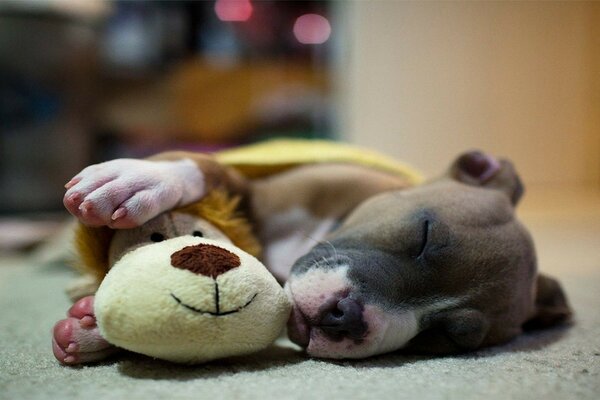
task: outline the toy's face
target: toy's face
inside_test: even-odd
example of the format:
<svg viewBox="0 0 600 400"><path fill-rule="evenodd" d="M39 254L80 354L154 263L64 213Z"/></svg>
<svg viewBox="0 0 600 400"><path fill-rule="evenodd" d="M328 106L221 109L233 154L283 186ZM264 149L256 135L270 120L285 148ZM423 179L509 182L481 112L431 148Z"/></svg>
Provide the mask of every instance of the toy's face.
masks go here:
<svg viewBox="0 0 600 400"><path fill-rule="evenodd" d="M122 243L136 243L133 249L118 259L102 283L96 295L95 310L101 332L108 341L120 347L151 356L178 362L198 362L260 350L276 339L289 314L289 303L281 287L259 261L230 243L205 221L197 221L184 227L186 234L181 229L182 224L169 228L168 220L173 217L167 214L166 221L155 221L131 232L133 238L116 238L123 248L128 247ZM219 239L210 239L196 234L201 229L204 236L213 236ZM151 238L157 239L157 232L163 236L160 241Z"/></svg>
<svg viewBox="0 0 600 400"><path fill-rule="evenodd" d="M139 247L177 237L189 235L196 237L201 237L231 244L231 240L221 231L207 221L190 214L175 212L163 214L149 221L137 228L122 230L117 230L113 236L109 250L109 264L112 265L117 261L125 254Z"/></svg>

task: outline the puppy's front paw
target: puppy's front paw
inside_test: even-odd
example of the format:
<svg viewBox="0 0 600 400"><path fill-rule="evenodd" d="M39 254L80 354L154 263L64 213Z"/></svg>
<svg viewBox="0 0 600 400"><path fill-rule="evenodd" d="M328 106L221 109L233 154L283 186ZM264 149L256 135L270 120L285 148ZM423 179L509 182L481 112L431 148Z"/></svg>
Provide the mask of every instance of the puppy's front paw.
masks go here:
<svg viewBox="0 0 600 400"><path fill-rule="evenodd" d="M203 195L203 177L195 164L188 160L162 162L130 159L119 159L87 167L66 184L67 191L63 200L65 207L83 223L89 226L106 226L123 229L139 226L162 212L186 201L195 200Z"/></svg>
<svg viewBox="0 0 600 400"><path fill-rule="evenodd" d="M73 365L90 362L98 361L106 358L118 350L116 347L108 343L100 334L95 318L93 310L93 305L94 297L90 296L82 299L75 303L68 312L68 318L58 321L54 327L52 343L53 352L58 361L64 364Z"/></svg>

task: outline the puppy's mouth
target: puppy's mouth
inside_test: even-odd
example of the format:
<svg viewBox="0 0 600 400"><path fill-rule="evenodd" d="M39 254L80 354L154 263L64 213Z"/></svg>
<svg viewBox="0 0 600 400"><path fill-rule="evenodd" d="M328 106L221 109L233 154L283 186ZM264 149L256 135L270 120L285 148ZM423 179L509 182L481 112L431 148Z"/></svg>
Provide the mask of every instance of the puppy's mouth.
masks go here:
<svg viewBox="0 0 600 400"><path fill-rule="evenodd" d="M290 285L286 288L293 304L292 311L287 325L289 340L306 349L311 356L322 357L332 357L336 358L343 357L342 353L336 354L340 347L344 347L343 354L347 351L353 352L364 344L364 340L370 335L368 321L365 317L363 304L352 297L350 288L346 287L333 293L316 292L308 296L295 296ZM335 347L336 355L329 353Z"/></svg>
<svg viewBox="0 0 600 400"><path fill-rule="evenodd" d="M215 289L214 296L215 302L215 311L204 310L197 308L185 303L179 298L171 292L170 294L173 299L179 304L185 308L196 313L203 314L207 314L213 316L220 317L229 315L237 313L241 311L250 305L254 300L257 297L258 293L256 293L250 297L248 301L243 305L234 309L223 311L220 307L220 301L219 288L217 283L215 280Z"/></svg>
<svg viewBox="0 0 600 400"><path fill-rule="evenodd" d="M295 303L292 308L291 314L287 324L288 334L290 340L300 346L304 348L308 347L310 340L310 335L312 327L308 320L306 316Z"/></svg>

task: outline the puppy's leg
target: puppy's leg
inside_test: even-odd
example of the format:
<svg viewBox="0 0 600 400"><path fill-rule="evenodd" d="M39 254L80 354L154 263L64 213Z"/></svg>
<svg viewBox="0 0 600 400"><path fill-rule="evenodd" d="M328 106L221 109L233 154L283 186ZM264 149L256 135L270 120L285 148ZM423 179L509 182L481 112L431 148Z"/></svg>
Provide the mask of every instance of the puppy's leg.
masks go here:
<svg viewBox="0 0 600 400"><path fill-rule="evenodd" d="M108 343L100 334L96 321L93 308L94 296L89 296L80 300L73 305L68 312L68 318L57 322L53 330L53 337L52 342L54 355L60 363L72 365L103 360L120 349Z"/></svg>
<svg viewBox="0 0 600 400"><path fill-rule="evenodd" d="M108 226L112 228L132 228L140 225L166 210L191 203L200 199L208 191L222 185L231 191L238 193L244 189L245 184L242 178L233 171L221 166L209 156L182 152L172 152L158 155L146 160L120 159L93 165L84 169L66 184L67 191L64 197L64 206L83 223L90 226Z"/></svg>

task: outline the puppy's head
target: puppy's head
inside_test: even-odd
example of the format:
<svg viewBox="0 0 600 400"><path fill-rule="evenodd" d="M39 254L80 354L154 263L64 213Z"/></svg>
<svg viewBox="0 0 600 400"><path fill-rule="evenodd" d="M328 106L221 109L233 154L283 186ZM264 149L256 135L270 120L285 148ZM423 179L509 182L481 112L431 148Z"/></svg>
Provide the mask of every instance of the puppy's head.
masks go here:
<svg viewBox="0 0 600 400"><path fill-rule="evenodd" d="M566 318L570 313L560 286L554 281L536 275L535 251L530 235L515 217L514 208L523 193L523 187L511 164L477 152L470 152L459 157L442 178L411 189L381 194L366 201L351 214L341 227L294 265L286 290L294 305L288 331L292 340L305 347L311 356L336 358L359 358L403 348L438 353L458 352L505 341L520 333L524 323L548 325Z"/></svg>

